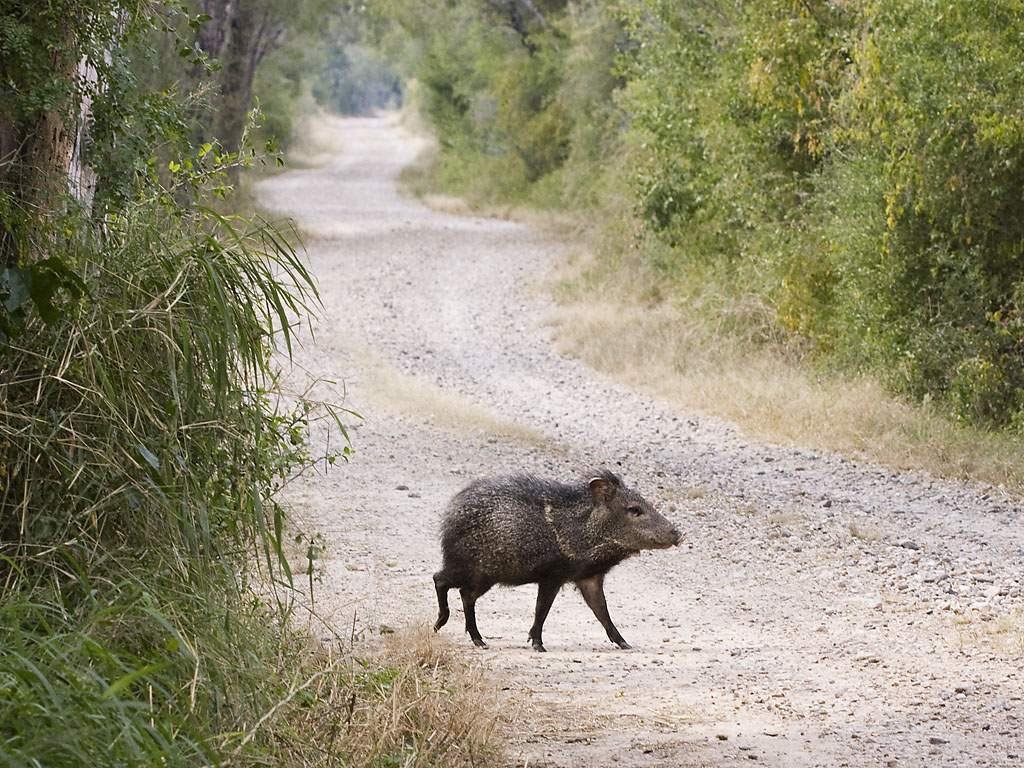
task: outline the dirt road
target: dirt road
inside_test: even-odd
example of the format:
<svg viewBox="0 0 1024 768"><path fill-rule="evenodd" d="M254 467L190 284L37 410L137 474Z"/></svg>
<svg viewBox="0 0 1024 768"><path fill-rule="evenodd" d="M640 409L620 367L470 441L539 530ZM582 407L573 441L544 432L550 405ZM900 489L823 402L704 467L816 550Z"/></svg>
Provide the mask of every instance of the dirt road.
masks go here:
<svg viewBox="0 0 1024 768"><path fill-rule="evenodd" d="M535 589L493 590L477 606L480 628L491 647L477 651L462 633L458 600L444 634L509 687L509 696L524 703L510 754L520 766L1024 766L1024 518L1019 504L998 491L850 462L838 456L756 443L721 421L679 411L555 353L546 321L551 307L542 286L566 248L522 224L441 213L401 194L396 177L423 147L391 117L322 121L317 130L334 145L317 168L290 171L260 184L262 203L294 217L303 230L326 307L315 338L296 354L302 368L339 383L318 385L318 393L331 398L344 386L348 403L365 417L352 434L356 453L350 466L303 481L291 494L301 516L326 539L325 574L317 596L346 625L355 620L366 631L432 621L436 611L431 575L440 563L435 531L444 502L471 477L516 470L569 479L590 467L610 466L659 505L686 533L681 548L639 556L613 571L606 585L613 617L634 651L612 647L578 595L568 589L556 600L545 629L546 655L528 649Z"/></svg>

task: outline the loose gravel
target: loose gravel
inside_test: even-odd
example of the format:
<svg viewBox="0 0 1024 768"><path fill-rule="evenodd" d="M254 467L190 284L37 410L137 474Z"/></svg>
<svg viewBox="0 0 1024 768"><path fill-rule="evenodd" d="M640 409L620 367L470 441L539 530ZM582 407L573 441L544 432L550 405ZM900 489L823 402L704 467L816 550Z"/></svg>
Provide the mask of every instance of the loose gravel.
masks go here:
<svg viewBox="0 0 1024 768"><path fill-rule="evenodd" d="M491 591L477 604L478 621L490 648L477 651L463 634L457 598L445 633L504 688L516 716L509 755L518 766L1024 766L1024 533L1021 503L999 489L895 471L830 454L754 442L721 420L679 411L555 352L545 283L569 247L521 223L438 212L400 193L397 175L424 147L391 116L353 119L326 118L320 127L342 148L320 167L286 172L258 185L262 204L294 218L307 237L309 261L319 280L326 310L295 356L294 384L314 380L312 393L356 409L351 464L297 481L288 495L305 527L324 537L323 573L314 593L320 609L365 638L401 625L431 623L437 611L431 575L440 566L437 526L444 504L470 477L523 470L565 480L602 465L618 471L679 524L686 537L678 549L640 555L611 572L606 587L613 617L634 651L612 647L579 596L568 588L556 601L544 631L548 654L532 653L527 637L535 594L531 587Z"/></svg>

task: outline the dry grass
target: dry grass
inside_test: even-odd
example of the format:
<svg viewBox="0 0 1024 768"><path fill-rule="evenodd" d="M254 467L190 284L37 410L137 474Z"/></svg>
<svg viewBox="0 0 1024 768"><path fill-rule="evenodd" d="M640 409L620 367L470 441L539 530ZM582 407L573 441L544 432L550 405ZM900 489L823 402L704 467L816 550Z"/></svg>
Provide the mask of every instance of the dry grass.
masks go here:
<svg viewBox="0 0 1024 768"><path fill-rule="evenodd" d="M852 379L817 374L802 363L797 354L771 341L770 311L754 302L744 305L693 289L676 300L664 298L665 287L637 255L576 257L557 278L558 307L551 318L561 350L642 389L699 412L728 419L752 436L780 443L832 450L901 469L921 469L943 477L977 480L1002 486L1016 495L1024 491L1024 444L1020 439L956 425L925 406L915 406L889 395L877 381L865 377Z"/></svg>
<svg viewBox="0 0 1024 768"><path fill-rule="evenodd" d="M765 521L770 525L785 528L792 526L801 522L804 519L800 512L792 509L768 514Z"/></svg>
<svg viewBox="0 0 1024 768"><path fill-rule="evenodd" d="M960 648L979 648L1006 658L1024 658L1024 609L1017 608L1005 613L998 614L982 613L969 609L954 619L953 624L955 644Z"/></svg>
<svg viewBox="0 0 1024 768"><path fill-rule="evenodd" d="M503 202L476 196L470 192L464 196L439 190L437 182L438 170L438 150L435 142L430 141L414 162L404 168L399 177L400 186L408 193L433 210L455 216L473 216L520 222L556 235L568 235L578 229L578 220L569 212L540 209L525 202Z"/></svg>
<svg viewBox="0 0 1024 768"><path fill-rule="evenodd" d="M343 152L344 148L339 139L340 133L334 124L344 118L329 114L317 107L311 107L302 112L295 125L293 140L286 155L286 167L290 169L317 168L336 158Z"/></svg>
<svg viewBox="0 0 1024 768"><path fill-rule="evenodd" d="M293 687L290 697L278 709L288 726L281 731L288 764L310 766L384 767L473 766L501 764L505 733L511 718L497 713L507 712L508 705L501 701L497 689L484 680L482 672L469 666L454 654L450 645L427 630L410 630L387 636L378 647L364 654L357 649L331 650L338 645L312 650L305 666L307 674L303 682Z"/></svg>
<svg viewBox="0 0 1024 768"><path fill-rule="evenodd" d="M483 433L502 437L530 444L552 446L542 434L530 427L505 418L452 392L444 390L429 381L401 372L370 351L364 349L357 353L359 370L366 372L366 386L360 389L371 400L382 407L427 420L436 425L450 429Z"/></svg>
<svg viewBox="0 0 1024 768"><path fill-rule="evenodd" d="M852 538L867 542L873 542L878 541L882 538L882 534L878 528L867 524L863 524L852 521L848 523L848 531Z"/></svg>

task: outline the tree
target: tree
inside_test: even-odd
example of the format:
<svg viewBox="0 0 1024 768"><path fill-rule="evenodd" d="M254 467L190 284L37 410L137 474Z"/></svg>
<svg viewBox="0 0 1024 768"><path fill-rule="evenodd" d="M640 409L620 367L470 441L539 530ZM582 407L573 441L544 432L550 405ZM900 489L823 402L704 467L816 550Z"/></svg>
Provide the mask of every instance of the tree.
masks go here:
<svg viewBox="0 0 1024 768"><path fill-rule="evenodd" d="M85 162L84 155L93 96L105 87L105 75L125 19L138 10L136 0L56 0L46 3L22 4L3 3L0 13L0 117L0 260L9 267L27 252L33 222L48 217L65 202L67 193L89 205L96 178Z"/></svg>
<svg viewBox="0 0 1024 768"><path fill-rule="evenodd" d="M201 0L200 9L208 18L198 31L196 42L201 51L218 65L216 103L212 105L213 109L202 121L202 134L215 136L225 149L238 151L247 117L253 101L253 83L258 68L268 55L285 43L291 34L315 28L317 19L323 15L331 4L324 0L308 0L304 2L289 2L276 0Z"/></svg>

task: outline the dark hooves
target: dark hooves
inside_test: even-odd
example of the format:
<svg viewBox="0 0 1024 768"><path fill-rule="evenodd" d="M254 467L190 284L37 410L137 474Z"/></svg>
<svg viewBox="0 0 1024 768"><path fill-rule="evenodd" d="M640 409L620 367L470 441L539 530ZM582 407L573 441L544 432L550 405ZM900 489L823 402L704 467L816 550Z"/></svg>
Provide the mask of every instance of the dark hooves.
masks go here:
<svg viewBox="0 0 1024 768"><path fill-rule="evenodd" d="M546 652L545 647L540 643L534 642L532 645L534 651L539 652Z"/></svg>
<svg viewBox="0 0 1024 768"><path fill-rule="evenodd" d="M628 650L633 647L624 640L614 641L619 648L623 650Z"/></svg>
<svg viewBox="0 0 1024 768"><path fill-rule="evenodd" d="M486 648L487 646L483 639L471 638L475 646L481 648Z"/></svg>

